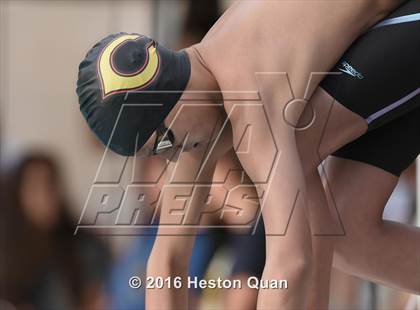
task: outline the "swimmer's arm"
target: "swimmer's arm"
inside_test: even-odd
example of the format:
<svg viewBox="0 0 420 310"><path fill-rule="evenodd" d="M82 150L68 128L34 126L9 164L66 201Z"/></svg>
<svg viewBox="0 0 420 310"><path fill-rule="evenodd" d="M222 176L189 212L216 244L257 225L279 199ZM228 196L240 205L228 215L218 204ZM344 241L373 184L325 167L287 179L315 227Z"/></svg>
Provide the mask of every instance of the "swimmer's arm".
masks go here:
<svg viewBox="0 0 420 310"><path fill-rule="evenodd" d="M152 289L146 290L146 305L148 309L187 309L188 299L187 279L189 262L198 228L195 224L199 218L211 186L193 186L199 184L208 184L212 181L217 159L224 152L225 148L216 149L214 153L208 159L197 179L196 178L196 170L192 167L197 167L202 161L205 150L199 147L194 151L182 154L181 158L175 163L170 163L167 181L163 196L159 230L153 249L148 261L147 276L169 278L182 277L182 289ZM188 180L175 184L170 182L173 175L178 180Z"/></svg>

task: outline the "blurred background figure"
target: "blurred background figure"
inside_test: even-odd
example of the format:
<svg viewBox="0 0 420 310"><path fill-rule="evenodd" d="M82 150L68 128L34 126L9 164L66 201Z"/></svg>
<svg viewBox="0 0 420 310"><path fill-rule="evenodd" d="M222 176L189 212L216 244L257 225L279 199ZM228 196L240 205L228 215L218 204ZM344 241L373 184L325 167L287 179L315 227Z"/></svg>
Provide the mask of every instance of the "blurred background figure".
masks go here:
<svg viewBox="0 0 420 310"><path fill-rule="evenodd" d="M109 264L109 254L105 246L97 239L87 234L83 233L75 237L74 232L75 221L69 214L69 206L65 197L65 191L61 182L59 170L52 158L44 154L29 154L21 161L6 180L7 196L1 207L1 221L2 231L7 237L2 239L0 253L0 299L8 301L19 309L103 309L106 303L103 287Z"/></svg>

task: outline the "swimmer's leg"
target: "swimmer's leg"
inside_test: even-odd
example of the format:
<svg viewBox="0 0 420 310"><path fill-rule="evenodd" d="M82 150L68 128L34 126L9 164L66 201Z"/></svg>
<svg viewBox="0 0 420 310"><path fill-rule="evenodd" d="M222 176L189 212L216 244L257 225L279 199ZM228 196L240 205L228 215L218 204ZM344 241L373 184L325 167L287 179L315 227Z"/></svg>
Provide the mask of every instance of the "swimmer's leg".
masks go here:
<svg viewBox="0 0 420 310"><path fill-rule="evenodd" d="M337 147L355 139L366 131L367 126L365 121L357 115L338 104L322 89L318 88L312 98L301 117L299 127L305 129L296 131L297 142L304 170L307 187L308 201L308 212L311 226L314 261L315 268L311 284L310 297L310 307L316 309L323 308L328 305L330 276L333 254L333 235L341 232L339 227L332 220L324 190L318 170L320 162ZM312 126L305 128L303 124L309 123L313 120Z"/></svg>
<svg viewBox="0 0 420 310"><path fill-rule="evenodd" d="M257 303L258 290L251 288L247 287L247 282L251 275L247 273L243 273L239 274L234 274L229 278L233 280L238 280L242 283L242 287L239 289L230 289L225 291L223 297L223 309L232 309L251 310L256 309Z"/></svg>
<svg viewBox="0 0 420 310"><path fill-rule="evenodd" d="M324 296L320 302L313 302L323 308L327 308L328 300L329 278L332 253L331 238L319 238L313 252L311 228L316 233L316 228L329 221L327 212L318 212L319 207L327 209L325 195L317 171L317 166L321 160L342 146L362 135L367 129L366 121L340 104L325 104L326 92L318 93L318 101L324 111L317 116L321 124L318 129L300 137L290 121L299 120L306 105L287 111L287 121L283 115L290 100L290 84L284 83L284 76L279 75L279 80L273 81L273 77L269 76L266 82L261 80L265 77L261 77L260 89L267 119L262 118L251 105L242 107L242 111L231 118L234 142L234 147L238 146L246 132L252 130L253 141L251 154L238 150L237 154L242 166L256 186L259 197L264 197L261 201L262 213L266 230L266 264L263 275L263 280L286 279L293 285L286 290L265 289L259 291L258 308L269 309L282 307L305 308L307 304L312 275L316 277L317 286L310 289L314 296ZM260 130L268 120L280 156L273 166L270 154L271 146L268 131ZM265 170L268 164L271 168L268 181L261 182L266 179ZM322 137L321 156L314 141L319 142ZM334 116L329 119L330 106L334 107ZM230 104L225 101L225 108L230 116ZM312 212L308 218L307 211Z"/></svg>
<svg viewBox="0 0 420 310"><path fill-rule="evenodd" d="M313 267L312 260L312 244L310 226L307 218L306 203L306 183L300 158L296 143L295 128L289 125L282 116L286 104L290 99L290 88L288 83L282 89L277 82L269 81L260 88L267 119L263 117L250 105L241 106L242 110L231 119L235 149L248 131L252 149L246 153L242 149L237 150L238 157L243 167L255 185L261 201L262 214L265 226L266 236L266 265L261 280L265 282L275 280L287 280L290 285L287 290L268 288L259 290L257 306L260 309L272 309L287 308L302 309L307 306L308 294ZM275 142L279 156L273 156L273 138ZM229 103L224 102L229 116ZM302 111L296 111L291 113L299 115ZM271 140L270 131L274 134ZM268 121L270 129L267 128Z"/></svg>
<svg viewBox="0 0 420 310"><path fill-rule="evenodd" d="M278 121L277 127L272 130L278 134L275 138L278 142L278 147L282 151L282 155L276 166L271 169L272 164L272 146L267 138L267 131L262 131L260 136L255 139L256 143L252 145L253 149L259 151L252 154L237 153L243 167L256 186L258 195L261 199L262 214L266 230L266 265L263 273L262 280L268 280L283 279L288 280L290 284L288 290L270 289L260 289L258 297L258 309L274 309L287 308L302 309L306 307L307 294L311 275L311 261L312 251L310 229L306 216L304 196L304 180L296 147L293 129L285 126L281 129ZM247 127L255 129L254 134L259 135L258 128L262 128L265 124L260 124L261 118L255 116L255 112L246 110L239 116L240 122L232 122L234 141L234 146L238 144ZM271 168L268 182L263 182L266 178L266 167Z"/></svg>
<svg viewBox="0 0 420 310"><path fill-rule="evenodd" d="M335 238L334 266L346 272L399 289L418 294L420 293L419 243L420 237L420 228L413 226L382 220L382 214L388 199L397 184L398 178L394 175L376 167L358 162L334 157L327 159L327 168L329 185L345 229L345 236Z"/></svg>

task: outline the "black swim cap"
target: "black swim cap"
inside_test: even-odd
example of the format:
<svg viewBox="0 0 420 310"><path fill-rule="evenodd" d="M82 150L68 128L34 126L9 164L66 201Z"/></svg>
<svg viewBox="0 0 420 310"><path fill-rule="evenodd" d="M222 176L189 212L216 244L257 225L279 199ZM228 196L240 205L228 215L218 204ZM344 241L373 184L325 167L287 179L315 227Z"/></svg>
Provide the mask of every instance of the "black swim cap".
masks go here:
<svg viewBox="0 0 420 310"><path fill-rule="evenodd" d="M80 65L76 91L79 98L80 109L92 130L105 146L109 146L112 151L125 156L132 156L139 150L150 137L156 128L161 124L180 98L188 83L191 72L191 65L186 51L178 52L167 49L148 37L136 34L119 33L108 36L93 47L88 53Z"/></svg>

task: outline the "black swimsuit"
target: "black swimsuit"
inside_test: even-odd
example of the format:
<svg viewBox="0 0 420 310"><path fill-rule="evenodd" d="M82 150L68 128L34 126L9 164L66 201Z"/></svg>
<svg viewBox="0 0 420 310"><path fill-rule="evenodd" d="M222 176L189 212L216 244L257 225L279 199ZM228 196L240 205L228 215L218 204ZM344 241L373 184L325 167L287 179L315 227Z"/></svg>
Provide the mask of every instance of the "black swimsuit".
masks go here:
<svg viewBox="0 0 420 310"><path fill-rule="evenodd" d="M406 113L419 105L419 101L411 100L420 94L420 0L412 0L403 5L383 21L378 24L357 40L346 52L338 63L331 71L342 73L338 75L330 75L321 82L320 86L332 96L335 100L362 117L369 123L369 129L376 128Z"/></svg>
<svg viewBox="0 0 420 310"><path fill-rule="evenodd" d="M319 85L326 91L338 102L365 119L369 126L368 133L340 150L333 155L367 163L383 169L398 176L416 158L420 151L420 0L411 0L403 5L384 20L376 25L352 45L337 64L331 71L342 73L338 75L329 75Z"/></svg>

